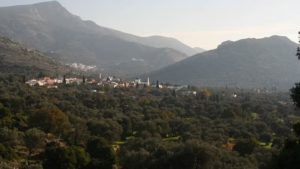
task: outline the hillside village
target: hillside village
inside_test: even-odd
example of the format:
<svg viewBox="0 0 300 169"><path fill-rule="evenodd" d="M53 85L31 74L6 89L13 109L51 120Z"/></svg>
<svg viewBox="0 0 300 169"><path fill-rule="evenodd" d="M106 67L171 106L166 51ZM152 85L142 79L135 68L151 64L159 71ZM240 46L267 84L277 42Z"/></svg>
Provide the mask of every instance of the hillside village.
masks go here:
<svg viewBox="0 0 300 169"><path fill-rule="evenodd" d="M69 85L80 85L84 84L89 85L101 87L120 88L132 88L136 89L147 88L166 89L171 90L182 96L195 96L200 92L193 88L188 85L179 85L166 83L162 83L158 81L150 81L150 78L145 79L137 78L133 80L124 80L120 78L113 76L107 76L103 77L100 73L98 78L88 77L82 76L81 78L77 77L66 77L66 76L55 78L49 77L47 76L39 78L34 78L24 82L28 85L32 87L36 87L41 86L39 87L54 88L59 88L62 84ZM266 88L253 88L248 90L257 94L272 93L276 93L278 89L274 88L270 89ZM235 93L237 92L233 92L230 94L232 98L240 97ZM92 90L92 92L99 93L104 91ZM236 89L239 90L238 86Z"/></svg>
<svg viewBox="0 0 300 169"><path fill-rule="evenodd" d="M190 89L188 85L181 85L163 84L158 81L154 82L150 82L150 78L148 77L146 81L144 81L139 78L135 78L137 79L131 81L127 80L123 80L119 78L112 76L108 76L103 78L101 74L100 74L98 78L88 78L84 76L81 77L83 78L73 77L66 77L66 76L58 78L44 77L31 79L25 82L28 85L33 87L37 86L41 86L49 88L58 88L60 84L72 85L70 84L77 85L88 84L92 85L105 87L105 86L113 88L149 88L168 89L172 90L177 91L184 95L197 95L197 91L193 90ZM93 92L97 92L95 89Z"/></svg>

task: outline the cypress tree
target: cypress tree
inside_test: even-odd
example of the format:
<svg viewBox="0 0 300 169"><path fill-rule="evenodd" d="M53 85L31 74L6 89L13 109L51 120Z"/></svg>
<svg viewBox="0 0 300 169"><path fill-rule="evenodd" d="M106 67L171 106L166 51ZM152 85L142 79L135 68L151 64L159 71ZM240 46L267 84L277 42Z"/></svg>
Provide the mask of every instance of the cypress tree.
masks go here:
<svg viewBox="0 0 300 169"><path fill-rule="evenodd" d="M66 84L66 75L64 75L63 78L63 84Z"/></svg>

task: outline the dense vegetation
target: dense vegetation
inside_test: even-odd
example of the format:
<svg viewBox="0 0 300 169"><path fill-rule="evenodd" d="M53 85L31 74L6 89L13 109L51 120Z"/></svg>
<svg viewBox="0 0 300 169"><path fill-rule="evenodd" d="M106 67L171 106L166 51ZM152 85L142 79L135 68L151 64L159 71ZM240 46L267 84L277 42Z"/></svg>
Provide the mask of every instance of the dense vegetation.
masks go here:
<svg viewBox="0 0 300 169"><path fill-rule="evenodd" d="M293 131L295 134L295 136L287 139L285 142L284 146L281 150L279 154L274 155L270 164L270 168L275 169L299 169L300 165L300 123L297 123L293 125ZM291 97L297 107L300 108L300 83L296 83L294 87L291 90Z"/></svg>
<svg viewBox="0 0 300 169"><path fill-rule="evenodd" d="M56 89L49 89L41 87L30 87L19 82L20 78L3 76L0 80L0 168L9 168L18 167L26 169L94 169L98 168L105 169L117 168L132 169L184 169L209 169L213 168L224 169L257 168L266 169L273 155L277 155L284 144L284 139L294 137L291 128L299 119L288 93L274 93L227 89L194 89L198 91L197 96L185 96L167 89L116 89L85 85L63 85Z"/></svg>

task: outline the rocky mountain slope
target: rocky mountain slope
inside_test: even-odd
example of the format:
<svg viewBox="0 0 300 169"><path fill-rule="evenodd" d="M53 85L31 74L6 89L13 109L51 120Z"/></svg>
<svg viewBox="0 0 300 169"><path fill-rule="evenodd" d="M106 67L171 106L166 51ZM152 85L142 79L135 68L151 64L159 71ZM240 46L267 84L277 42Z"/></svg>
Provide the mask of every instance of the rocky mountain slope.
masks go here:
<svg viewBox="0 0 300 169"><path fill-rule="evenodd" d="M14 42L7 38L0 37L0 73L6 74L10 74L29 75L33 77L41 73L46 74L60 74L62 75L72 70L70 68L59 63L47 56L36 50L28 49L24 47L18 43Z"/></svg>

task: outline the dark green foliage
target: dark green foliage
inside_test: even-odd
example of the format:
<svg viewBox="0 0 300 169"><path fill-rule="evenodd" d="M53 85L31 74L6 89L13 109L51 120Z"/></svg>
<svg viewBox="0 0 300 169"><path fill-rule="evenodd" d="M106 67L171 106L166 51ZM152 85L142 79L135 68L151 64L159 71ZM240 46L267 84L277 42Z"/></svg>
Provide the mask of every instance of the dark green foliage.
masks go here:
<svg viewBox="0 0 300 169"><path fill-rule="evenodd" d="M83 169L87 166L90 161L90 158L88 154L82 148L78 147L70 147L68 148L64 147L60 147L53 145L51 145L46 148L45 155L43 165L44 169Z"/></svg>
<svg viewBox="0 0 300 169"><path fill-rule="evenodd" d="M111 141L118 140L119 140L121 135L122 135L123 130L121 125L119 123L109 119L103 119L105 120L97 121L91 121L87 123L88 128L92 135L98 136L102 136L106 138L110 138Z"/></svg>
<svg viewBox="0 0 300 169"><path fill-rule="evenodd" d="M91 156L92 157L92 161L88 168L92 169L92 168L111 169L112 169L113 165L114 163L115 165L115 156L113 152L112 148L105 140L98 138L97 138L90 140L87 144L87 150Z"/></svg>
<svg viewBox="0 0 300 169"><path fill-rule="evenodd" d="M94 86L87 83L83 85L62 85L57 89L49 89L42 87L30 87L25 85L17 78L0 76L0 141L4 154L2 158L18 165L29 166L43 164L44 168L85 169L93 169L97 168L110 169L115 167L127 169L154 169L199 168L238 169L242 168L253 169L263 169L269 161L272 153L276 154L283 145L285 138L292 135L290 126L299 119L287 93L270 93L262 91L258 93L250 90L228 89L192 89L197 91L198 95L182 95L179 90L175 95L172 90L151 88L133 88L123 89ZM231 97L234 92L239 97ZM94 90L100 91L95 93Z"/></svg>
<svg viewBox="0 0 300 169"><path fill-rule="evenodd" d="M293 125L293 127L294 133L296 137L297 138L290 138L286 140L284 146L280 152L279 154L274 155L271 163L270 164L270 169L300 169L300 124L299 122ZM294 103L297 107L298 108L300 108L300 83L296 83L294 87L290 90L291 92L291 98L293 99Z"/></svg>
<svg viewBox="0 0 300 169"><path fill-rule="evenodd" d="M259 138L262 142L269 143L272 141L272 135L269 133L264 133L260 135Z"/></svg>
<svg viewBox="0 0 300 169"><path fill-rule="evenodd" d="M38 163L28 164L28 161L27 164L23 164L20 169L43 169L43 166L42 165Z"/></svg>
<svg viewBox="0 0 300 169"><path fill-rule="evenodd" d="M50 108L45 108L39 109L32 113L32 114L29 118L30 125L33 127L36 127L41 129L45 131L45 132L49 132L60 135L63 134L65 134L70 128L70 123L68 117L65 113L58 109L49 107Z"/></svg>
<svg viewBox="0 0 300 169"><path fill-rule="evenodd" d="M6 160L12 160L16 159L17 156L13 149L8 146L6 146L2 144L0 144L0 161L5 159Z"/></svg>
<svg viewBox="0 0 300 169"><path fill-rule="evenodd" d="M296 83L294 87L291 89L290 88L291 93L291 97L293 100L295 104L299 109L300 105L300 83Z"/></svg>
<svg viewBox="0 0 300 169"><path fill-rule="evenodd" d="M63 78L63 84L66 84L66 75L64 75Z"/></svg>
<svg viewBox="0 0 300 169"><path fill-rule="evenodd" d="M86 82L86 77L84 75L82 78L82 83L85 84Z"/></svg>
<svg viewBox="0 0 300 169"><path fill-rule="evenodd" d="M255 146L256 148L256 143L252 140L241 140L240 142L239 140L233 148L233 150L239 152L239 154L243 156L248 155L253 153Z"/></svg>
<svg viewBox="0 0 300 169"><path fill-rule="evenodd" d="M33 128L31 129L30 129L25 132L24 139L25 144L29 150L29 152L30 156L32 152L36 149L41 148L45 145L46 141L46 136L44 132L38 129L34 128Z"/></svg>
<svg viewBox="0 0 300 169"><path fill-rule="evenodd" d="M299 139L300 137L300 123L296 123L296 125L295 123L293 127L294 131L294 132Z"/></svg>
<svg viewBox="0 0 300 169"><path fill-rule="evenodd" d="M174 158L173 156L171 159L170 166L173 166L170 168L179 169L183 169L181 168L190 169L206 169L211 168L211 167L214 162L214 154L211 154L211 153L207 147L202 147L196 144L191 144L193 145L187 145L184 147L183 147L178 150L180 152L175 152Z"/></svg>
<svg viewBox="0 0 300 169"><path fill-rule="evenodd" d="M0 128L0 143L4 144L11 147L19 145L22 143L22 139L23 133L19 131L15 128L14 129L4 128Z"/></svg>
<svg viewBox="0 0 300 169"><path fill-rule="evenodd" d="M272 164L270 168L275 169L299 169L300 167L300 145L297 141L293 140L288 140L287 142L286 140L285 146L279 154L273 158Z"/></svg>

